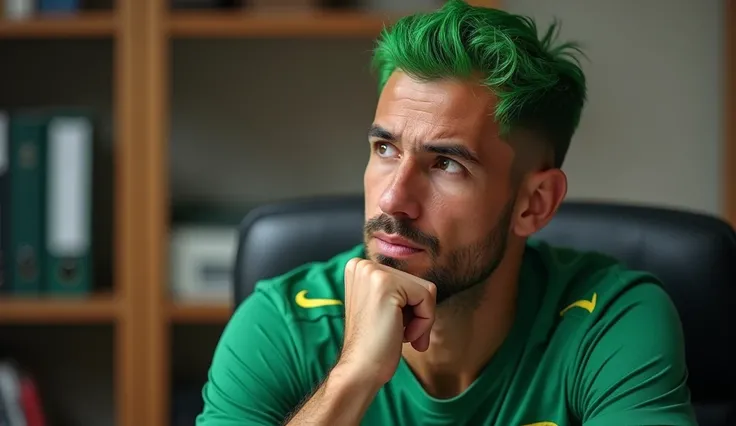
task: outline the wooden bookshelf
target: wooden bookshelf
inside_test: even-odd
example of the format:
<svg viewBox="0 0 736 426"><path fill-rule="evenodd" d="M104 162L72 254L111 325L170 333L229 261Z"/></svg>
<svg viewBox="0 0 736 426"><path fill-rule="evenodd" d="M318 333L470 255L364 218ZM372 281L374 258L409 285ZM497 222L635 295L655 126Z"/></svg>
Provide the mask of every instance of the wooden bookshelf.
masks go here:
<svg viewBox="0 0 736 426"><path fill-rule="evenodd" d="M202 12L176 12L168 17L168 29L173 37L206 37L210 38L223 37L313 37L376 37L385 26L392 22L393 18L350 12L333 12L278 14L224 11Z"/></svg>
<svg viewBox="0 0 736 426"><path fill-rule="evenodd" d="M170 321L175 324L225 324L230 318L234 308L229 304L207 303L198 304L190 303L171 303L168 308L168 313Z"/></svg>
<svg viewBox="0 0 736 426"><path fill-rule="evenodd" d="M726 36L725 45L726 78L725 83L725 110L723 115L726 128L724 129L725 133L723 172L724 191L723 196L726 216L732 225L736 227L736 118L736 71L736 0L726 0L726 14L724 23Z"/></svg>
<svg viewBox="0 0 736 426"><path fill-rule="evenodd" d="M87 12L73 15L48 15L19 20L0 19L0 39L47 38L61 39L68 38L84 38L107 37L113 36L116 30L116 24L115 15L111 12Z"/></svg>
<svg viewBox="0 0 736 426"><path fill-rule="evenodd" d="M84 298L45 298L23 297L0 298L0 325L19 324L69 324L112 323L118 319L119 309L119 301L110 293L103 293Z"/></svg>

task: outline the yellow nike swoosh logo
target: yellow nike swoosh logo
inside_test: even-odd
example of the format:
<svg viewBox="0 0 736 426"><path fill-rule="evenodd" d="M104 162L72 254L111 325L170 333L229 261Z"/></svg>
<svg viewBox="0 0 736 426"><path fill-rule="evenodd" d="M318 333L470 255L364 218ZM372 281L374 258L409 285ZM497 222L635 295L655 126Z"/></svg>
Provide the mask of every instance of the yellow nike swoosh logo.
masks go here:
<svg viewBox="0 0 736 426"><path fill-rule="evenodd" d="M597 293L594 293L590 301L585 299L574 302L565 308L560 312L560 316L562 316L569 310L575 307L579 307L585 309L591 314L595 308L597 300Z"/></svg>
<svg viewBox="0 0 736 426"><path fill-rule="evenodd" d="M555 423L551 422L538 422L536 423L535 423L524 425L522 426L559 426Z"/></svg>
<svg viewBox="0 0 736 426"><path fill-rule="evenodd" d="M306 296L308 292L307 290L302 290L296 295L295 300L296 304L300 307L308 309L313 308L317 308L327 306L341 305L344 303L342 301L335 299L319 299L321 298L308 299Z"/></svg>

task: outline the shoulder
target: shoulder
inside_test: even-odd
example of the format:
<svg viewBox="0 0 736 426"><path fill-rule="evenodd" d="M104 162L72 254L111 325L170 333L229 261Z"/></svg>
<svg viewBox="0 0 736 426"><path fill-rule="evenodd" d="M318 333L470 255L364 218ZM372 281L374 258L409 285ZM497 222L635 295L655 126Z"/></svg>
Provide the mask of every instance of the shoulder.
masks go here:
<svg viewBox="0 0 736 426"><path fill-rule="evenodd" d="M631 269L616 259L604 254L551 246L539 241L530 244L544 274L543 300L539 312L538 324L549 345L570 361L571 353L579 353L584 346L589 350L598 345L606 346L645 341L650 345L659 345L657 350L664 351L669 350L678 351L684 340L679 314L673 301L656 275L648 271Z"/></svg>
<svg viewBox="0 0 736 426"><path fill-rule="evenodd" d="M551 346L568 361L596 370L607 358L616 354L618 362L648 362L643 357L650 355L669 359L673 363L684 366L683 350L684 338L679 314L674 303L659 279L650 272L631 269L615 259L599 253L578 251L566 248L552 247L543 243L535 243L535 248L545 266L547 279L542 311L544 315L542 322L547 321ZM594 359L593 353L606 359Z"/></svg>
<svg viewBox="0 0 736 426"><path fill-rule="evenodd" d="M542 305L550 325L547 346L555 361L563 365L571 407L580 419L594 420L590 424L606 424L607 415L620 418L623 412L630 413L635 422L654 422L646 424L692 424L688 390L686 384L687 372L682 325L675 305L658 278L647 271L631 270L617 260L601 254L578 251L539 244L536 249L545 266L548 278L545 295L550 297Z"/></svg>
<svg viewBox="0 0 736 426"><path fill-rule="evenodd" d="M581 251L569 248L552 246L539 240L529 244L537 254L542 263L546 274L545 305L549 313L554 315L560 324L567 322L578 324L582 326L620 315L620 310L642 305L657 307L661 309L674 310L674 305L658 277L649 271L631 269L613 257L593 251ZM654 318L658 311L645 309Z"/></svg>
<svg viewBox="0 0 736 426"><path fill-rule="evenodd" d="M359 245L340 253L325 261L307 263L281 275L260 281L256 284L253 294L249 299L257 295L263 295L257 298L264 302L272 303L288 322L314 321L321 318L342 317L343 313L344 293L344 269L346 264L352 257L364 257L363 245Z"/></svg>

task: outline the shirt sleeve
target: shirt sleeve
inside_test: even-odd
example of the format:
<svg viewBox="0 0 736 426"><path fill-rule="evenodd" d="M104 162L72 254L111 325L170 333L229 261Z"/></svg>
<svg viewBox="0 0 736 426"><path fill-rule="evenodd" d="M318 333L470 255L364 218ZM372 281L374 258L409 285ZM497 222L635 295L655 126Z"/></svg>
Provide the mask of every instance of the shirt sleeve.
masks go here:
<svg viewBox="0 0 736 426"><path fill-rule="evenodd" d="M195 424L199 426L271 425L280 424L304 397L304 388L298 368L298 354L283 314L276 307L268 295L257 291L238 307L222 334L214 353L207 380L202 392L204 407Z"/></svg>
<svg viewBox="0 0 736 426"><path fill-rule="evenodd" d="M587 332L577 356L572 399L573 408L585 426L622 425L660 425L683 426L697 425L690 399L690 393L686 383L688 374L685 360L684 341L680 319L675 307L663 288L655 284L646 283L630 287L600 313L595 323Z"/></svg>

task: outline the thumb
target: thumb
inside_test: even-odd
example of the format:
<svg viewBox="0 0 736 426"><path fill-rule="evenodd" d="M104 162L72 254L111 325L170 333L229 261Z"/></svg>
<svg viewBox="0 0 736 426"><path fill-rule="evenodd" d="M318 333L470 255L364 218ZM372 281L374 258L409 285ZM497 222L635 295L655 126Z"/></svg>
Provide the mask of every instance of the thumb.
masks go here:
<svg viewBox="0 0 736 426"><path fill-rule="evenodd" d="M430 341L430 332L428 331L415 340L411 342L411 343L415 350L422 352L426 351L429 347Z"/></svg>
<svg viewBox="0 0 736 426"><path fill-rule="evenodd" d="M423 318L414 316L407 326L404 333L404 340L408 342L412 342L412 346L419 351L425 351L428 349L430 341L430 333L433 323L433 319L429 318Z"/></svg>

